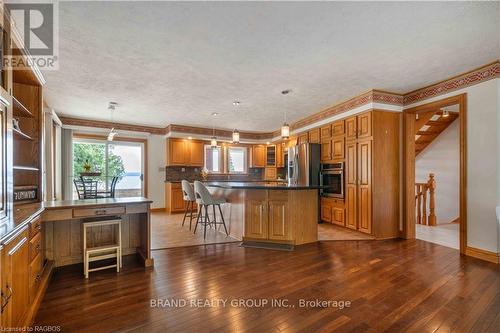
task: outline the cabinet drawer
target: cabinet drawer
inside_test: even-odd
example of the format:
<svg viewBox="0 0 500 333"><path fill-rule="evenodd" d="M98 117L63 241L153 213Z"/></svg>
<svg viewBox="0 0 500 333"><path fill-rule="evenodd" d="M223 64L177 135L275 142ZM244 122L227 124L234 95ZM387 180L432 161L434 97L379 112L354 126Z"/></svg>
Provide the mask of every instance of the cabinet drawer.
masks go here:
<svg viewBox="0 0 500 333"><path fill-rule="evenodd" d="M30 264L29 271L29 291L30 299L32 302L38 290L39 285L40 283L42 271L42 255L38 254Z"/></svg>
<svg viewBox="0 0 500 333"><path fill-rule="evenodd" d="M30 232L30 238L32 238L40 232L42 227L41 220L41 218L40 217L36 217L30 224L30 229L29 234Z"/></svg>
<svg viewBox="0 0 500 333"><path fill-rule="evenodd" d="M148 204L131 204L133 205L128 205L126 206L126 210L127 214L140 213L144 213L148 211Z"/></svg>
<svg viewBox="0 0 500 333"><path fill-rule="evenodd" d="M118 215L125 214L125 207L123 206L119 206L115 207L99 207L91 208L77 209L73 209L73 217L77 218L78 217L88 217L101 216Z"/></svg>
<svg viewBox="0 0 500 333"><path fill-rule="evenodd" d="M38 233L37 235L30 240L30 263L41 251L41 246L42 248L41 239L42 241L41 233Z"/></svg>

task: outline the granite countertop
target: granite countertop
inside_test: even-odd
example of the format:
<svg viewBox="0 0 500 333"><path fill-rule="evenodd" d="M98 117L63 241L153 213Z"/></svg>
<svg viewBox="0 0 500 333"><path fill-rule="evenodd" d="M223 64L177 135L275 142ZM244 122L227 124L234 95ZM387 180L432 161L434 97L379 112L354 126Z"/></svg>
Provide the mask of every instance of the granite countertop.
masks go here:
<svg viewBox="0 0 500 333"><path fill-rule="evenodd" d="M208 180L205 182L218 182L225 183L229 182L234 183L232 182L243 183L254 183L273 182L281 182L285 183L288 181L284 179L280 179L264 180L260 179L258 180L246 180L242 181L236 180ZM181 183L181 180L166 180L165 183ZM196 180L190 180L188 179L189 182L193 182ZM203 180L198 180L201 181Z"/></svg>
<svg viewBox="0 0 500 333"><path fill-rule="evenodd" d="M95 199L77 200L55 201L47 201L42 203L24 204L15 208L11 216L1 221L0 228L0 245L6 242L18 233L21 229L46 210L79 207L92 207L102 205L138 204L143 203L152 203L153 201L149 199L141 197L131 197L127 198L109 198Z"/></svg>
<svg viewBox="0 0 500 333"><path fill-rule="evenodd" d="M262 181L258 182L227 182L209 181L203 183L208 187L215 187L227 189L257 189L274 190L301 190L318 189L327 188L327 186L315 185L292 185L287 183Z"/></svg>

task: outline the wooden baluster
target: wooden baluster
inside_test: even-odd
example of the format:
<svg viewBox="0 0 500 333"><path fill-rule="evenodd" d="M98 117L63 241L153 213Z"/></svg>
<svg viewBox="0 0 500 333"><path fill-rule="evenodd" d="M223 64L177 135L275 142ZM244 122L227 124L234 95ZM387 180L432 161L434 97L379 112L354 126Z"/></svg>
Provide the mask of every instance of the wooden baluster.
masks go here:
<svg viewBox="0 0 500 333"><path fill-rule="evenodd" d="M417 185L417 223L420 224L421 224L422 220L421 215L421 184Z"/></svg>
<svg viewBox="0 0 500 333"><path fill-rule="evenodd" d="M426 225L428 224L427 215L427 193L428 187L427 185L423 185L422 198L422 224Z"/></svg>
<svg viewBox="0 0 500 333"><path fill-rule="evenodd" d="M434 178L434 174L430 172L429 177L428 185L429 189L429 212L428 225L433 226L437 225L436 224L435 205L435 194L436 182Z"/></svg>

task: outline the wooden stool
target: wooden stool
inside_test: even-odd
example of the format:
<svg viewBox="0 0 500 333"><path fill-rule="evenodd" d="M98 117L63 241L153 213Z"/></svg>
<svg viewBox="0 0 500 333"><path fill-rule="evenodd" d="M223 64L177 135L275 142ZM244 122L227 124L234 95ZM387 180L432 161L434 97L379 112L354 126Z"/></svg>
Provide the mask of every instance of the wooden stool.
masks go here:
<svg viewBox="0 0 500 333"><path fill-rule="evenodd" d="M121 219L114 219L112 220L85 222L83 224L83 242L84 264L84 272L85 278L88 278L90 272L112 268L116 267L118 273L122 265L121 231ZM111 244L99 246L87 247L87 229L94 227L101 227L103 226L117 226L117 232L114 244ZM102 260L111 258L116 258L116 264L93 268L91 270L89 267L90 262Z"/></svg>

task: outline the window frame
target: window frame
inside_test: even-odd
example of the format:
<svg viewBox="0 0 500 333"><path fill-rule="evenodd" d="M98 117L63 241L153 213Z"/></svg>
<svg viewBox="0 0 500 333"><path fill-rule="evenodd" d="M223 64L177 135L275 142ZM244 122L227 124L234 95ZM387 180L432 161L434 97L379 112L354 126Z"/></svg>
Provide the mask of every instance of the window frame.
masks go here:
<svg viewBox="0 0 500 333"><path fill-rule="evenodd" d="M228 146L226 147L225 158L226 162L225 160L226 173L232 175L244 175L248 174L249 169L248 158L249 151L248 153L248 147L244 146ZM240 172L241 171L231 172L229 169L229 162L230 150L233 149L243 150L244 154L244 159L243 163L244 167L244 170Z"/></svg>
<svg viewBox="0 0 500 333"><path fill-rule="evenodd" d="M206 157L207 159L207 149L213 149L213 147L209 144L205 144L204 147L204 154L203 159L204 157L203 166L204 168L208 174L212 174L216 175L225 173L224 158L224 150L222 146L219 145L215 148L219 149L219 167L220 171L212 171L207 168Z"/></svg>

